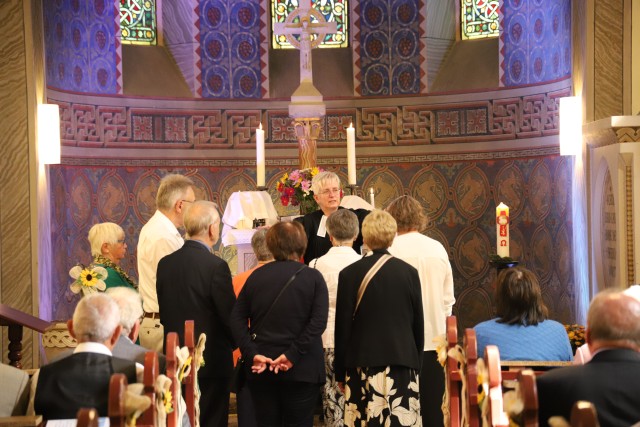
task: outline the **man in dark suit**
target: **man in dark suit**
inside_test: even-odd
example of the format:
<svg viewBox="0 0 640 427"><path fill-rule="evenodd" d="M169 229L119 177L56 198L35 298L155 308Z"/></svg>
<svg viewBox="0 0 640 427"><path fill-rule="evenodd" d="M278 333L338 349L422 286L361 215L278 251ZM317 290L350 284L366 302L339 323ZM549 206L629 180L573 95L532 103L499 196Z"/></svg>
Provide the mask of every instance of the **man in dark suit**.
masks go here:
<svg viewBox="0 0 640 427"><path fill-rule="evenodd" d="M595 405L600 425L604 427L621 426L630 426L640 421L640 341L640 301L620 291L604 291L594 298L589 309L587 323L586 340L593 355L592 360L585 365L556 369L542 375L537 380L540 425L547 425L549 417L558 415L569 419L572 407L576 401L583 400L590 401Z"/></svg>
<svg viewBox="0 0 640 427"><path fill-rule="evenodd" d="M111 351L120 336L120 313L117 305L111 297L100 292L83 297L78 304L72 319L68 323L69 332L79 342L73 355L42 367L33 379L37 383L35 395L34 407L36 414L42 414L44 419L65 419L76 418L77 411L82 407L95 407L100 416L107 416L110 378L113 373L124 373L129 383L136 382L136 367L133 361L113 357Z"/></svg>
<svg viewBox="0 0 640 427"><path fill-rule="evenodd" d="M202 333L206 333L207 339L203 357L206 364L198 371L198 379L201 392L200 405L200 420L203 427L226 426L228 421L230 382L233 369L232 353L234 346L229 326L230 314L235 303L235 299L229 267L225 261L211 253L211 249L219 237L220 218L215 204L208 201L197 201L185 212L184 225L189 238L182 248L160 260L157 272L157 291L161 322L164 328L165 336L170 332L177 332L180 337L180 342L184 344L184 321L194 319L196 338Z"/></svg>

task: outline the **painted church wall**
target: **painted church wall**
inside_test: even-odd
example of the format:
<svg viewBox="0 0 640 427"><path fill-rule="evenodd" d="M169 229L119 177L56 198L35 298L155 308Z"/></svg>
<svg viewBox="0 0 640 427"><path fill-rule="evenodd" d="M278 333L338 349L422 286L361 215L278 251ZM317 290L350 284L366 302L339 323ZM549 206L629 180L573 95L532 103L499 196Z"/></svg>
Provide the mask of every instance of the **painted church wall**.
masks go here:
<svg viewBox="0 0 640 427"><path fill-rule="evenodd" d="M346 181L345 129L352 120L357 130L358 182L361 192L374 187L377 206L383 207L400 194L411 194L423 203L432 220L426 233L444 244L453 266L457 302L454 309L465 328L492 316L494 270L487 263L489 253L495 252L495 206L501 201L512 207L512 256L536 273L542 284L544 297L554 317L565 322L574 320L570 209L570 164L557 154L557 99L569 93L569 80L538 87L436 97L383 99L365 102L329 101L318 147L318 166L337 172ZM49 99L61 106L64 152L63 165L51 168L54 248L65 248L54 254L56 286L53 292L56 319L69 316L77 298L69 291L68 269L77 262L89 262L88 230L95 222L114 221L124 228L129 250L122 267L137 278L135 250L140 229L154 211L154 199L159 178L172 171L192 176L198 188L197 196L215 201L223 209L232 192L255 189L255 129L261 121L267 132L267 186L280 215L294 215L295 209L280 207L275 185L282 174L298 167L297 146L285 105L269 103L224 103L135 99L125 101L118 97L85 97L50 90ZM215 249L224 258L234 263L235 250L218 245Z"/></svg>
<svg viewBox="0 0 640 427"><path fill-rule="evenodd" d="M90 93L111 94L122 93L121 75L120 34L118 3L108 0L83 1L79 0L43 1L44 15L44 34L46 50L46 77L48 86L71 91Z"/></svg>

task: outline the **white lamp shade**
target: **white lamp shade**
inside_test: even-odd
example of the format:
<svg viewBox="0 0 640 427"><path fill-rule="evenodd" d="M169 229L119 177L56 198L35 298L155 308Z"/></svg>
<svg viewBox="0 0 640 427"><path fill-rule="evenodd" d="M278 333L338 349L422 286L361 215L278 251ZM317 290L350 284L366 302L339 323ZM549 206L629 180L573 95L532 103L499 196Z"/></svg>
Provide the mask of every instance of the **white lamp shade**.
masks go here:
<svg viewBox="0 0 640 427"><path fill-rule="evenodd" d="M577 155L581 154L582 146L582 100L580 96L575 96L571 97L559 98L559 128L560 150L560 155Z"/></svg>
<svg viewBox="0 0 640 427"><path fill-rule="evenodd" d="M38 156L40 164L59 164L61 155L60 140L60 129L59 106L55 104L39 104L37 111L38 151Z"/></svg>

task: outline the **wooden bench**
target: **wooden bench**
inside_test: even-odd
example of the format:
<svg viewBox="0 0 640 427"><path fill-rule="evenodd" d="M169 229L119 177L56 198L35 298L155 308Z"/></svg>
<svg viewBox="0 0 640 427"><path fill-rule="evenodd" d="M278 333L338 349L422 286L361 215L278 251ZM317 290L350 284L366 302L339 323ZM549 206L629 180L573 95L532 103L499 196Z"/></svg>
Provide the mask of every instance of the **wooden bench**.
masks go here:
<svg viewBox="0 0 640 427"><path fill-rule="evenodd" d="M93 408L81 408L77 414L77 422L76 427L98 427L99 423L97 410Z"/></svg>
<svg viewBox="0 0 640 427"><path fill-rule="evenodd" d="M194 320L187 320L185 323L185 345L188 349L192 361L192 365L189 374L182 380L185 387L185 400L187 408L187 412L190 421L191 427L196 427L196 415L198 411L196 409L196 391L197 377L195 364L193 364L195 347L196 343L195 338Z"/></svg>
<svg viewBox="0 0 640 427"><path fill-rule="evenodd" d="M167 427L178 427L180 424L178 420L179 408L177 400L179 396L181 396L180 384L177 380L177 363L176 349L179 345L179 338L177 332L171 332L167 334L165 350L166 354L166 371L165 375L172 380L171 389L173 411L167 415Z"/></svg>
<svg viewBox="0 0 640 427"><path fill-rule="evenodd" d="M571 427L599 427L599 423L595 407L592 403L585 401L579 401L574 404L571 413Z"/></svg>

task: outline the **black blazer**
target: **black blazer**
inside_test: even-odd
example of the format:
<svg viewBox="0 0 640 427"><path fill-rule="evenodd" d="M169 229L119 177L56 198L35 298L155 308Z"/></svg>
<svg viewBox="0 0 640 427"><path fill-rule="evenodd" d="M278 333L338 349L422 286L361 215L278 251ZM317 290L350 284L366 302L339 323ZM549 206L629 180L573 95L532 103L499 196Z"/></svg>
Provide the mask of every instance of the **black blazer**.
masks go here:
<svg viewBox="0 0 640 427"><path fill-rule="evenodd" d="M346 267L340 272L336 308L335 343L335 372L337 381L344 381L347 368L365 367L402 366L419 370L423 351L424 329L420 281L417 270L407 263L395 257L388 260L371 280L363 296L357 314L353 316L358 290L365 275L386 250L375 250L373 254L362 259Z"/></svg>
<svg viewBox="0 0 640 427"><path fill-rule="evenodd" d="M74 354L42 367L39 373L34 403L34 409L37 414L42 414L44 419L75 419L80 408L87 407L94 407L98 412L99 416L104 417L108 416L109 383L112 373L124 373L127 377L128 383L136 383L136 371L135 362L98 353L82 352Z"/></svg>
<svg viewBox="0 0 640 427"><path fill-rule="evenodd" d="M569 420L572 406L578 400L590 401L595 405L599 421L601 427L628 427L640 421L640 353L629 349L610 349L596 353L592 360L585 365L554 369L537 378L537 385L539 405L539 426L546 426L548 418L554 415L560 415Z"/></svg>
<svg viewBox="0 0 640 427"><path fill-rule="evenodd" d="M232 351L235 347L231 334L229 325L230 313L235 303L235 299L229 267L225 261L211 253L202 243L192 240L187 240L182 248L161 259L158 265L156 283L159 306L160 320L164 328L165 337L170 332L178 332L180 340L180 346L184 346L184 320L194 320L196 344L200 333L206 333L207 339L204 354L205 366L200 369L198 375L202 377L230 377L233 369Z"/></svg>
<svg viewBox="0 0 640 427"><path fill-rule="evenodd" d="M231 324L234 336L246 361L249 380L299 381L319 384L325 382L324 355L321 336L326 327L328 312L328 289L320 272L295 261L274 261L264 265L250 275L240 293L232 314ZM274 359L283 354L293 363L293 368L288 371L274 374L268 370L259 375L250 373L250 367L256 354L260 354ZM285 284L300 267L304 267L284 292L265 320L265 314ZM251 339L248 327L248 321L258 326L257 336L255 340Z"/></svg>
<svg viewBox="0 0 640 427"><path fill-rule="evenodd" d="M304 227L308 240L306 251L304 255L304 262L307 264L314 259L326 254L332 246L328 233L323 237L317 236L317 232L323 215L322 209L294 219L301 223ZM361 230L363 220L371 212L364 209L350 209L358 216L359 226ZM354 242L353 249L360 254L360 249L363 243L362 235L360 231L357 238ZM339 209L343 209L341 206Z"/></svg>

